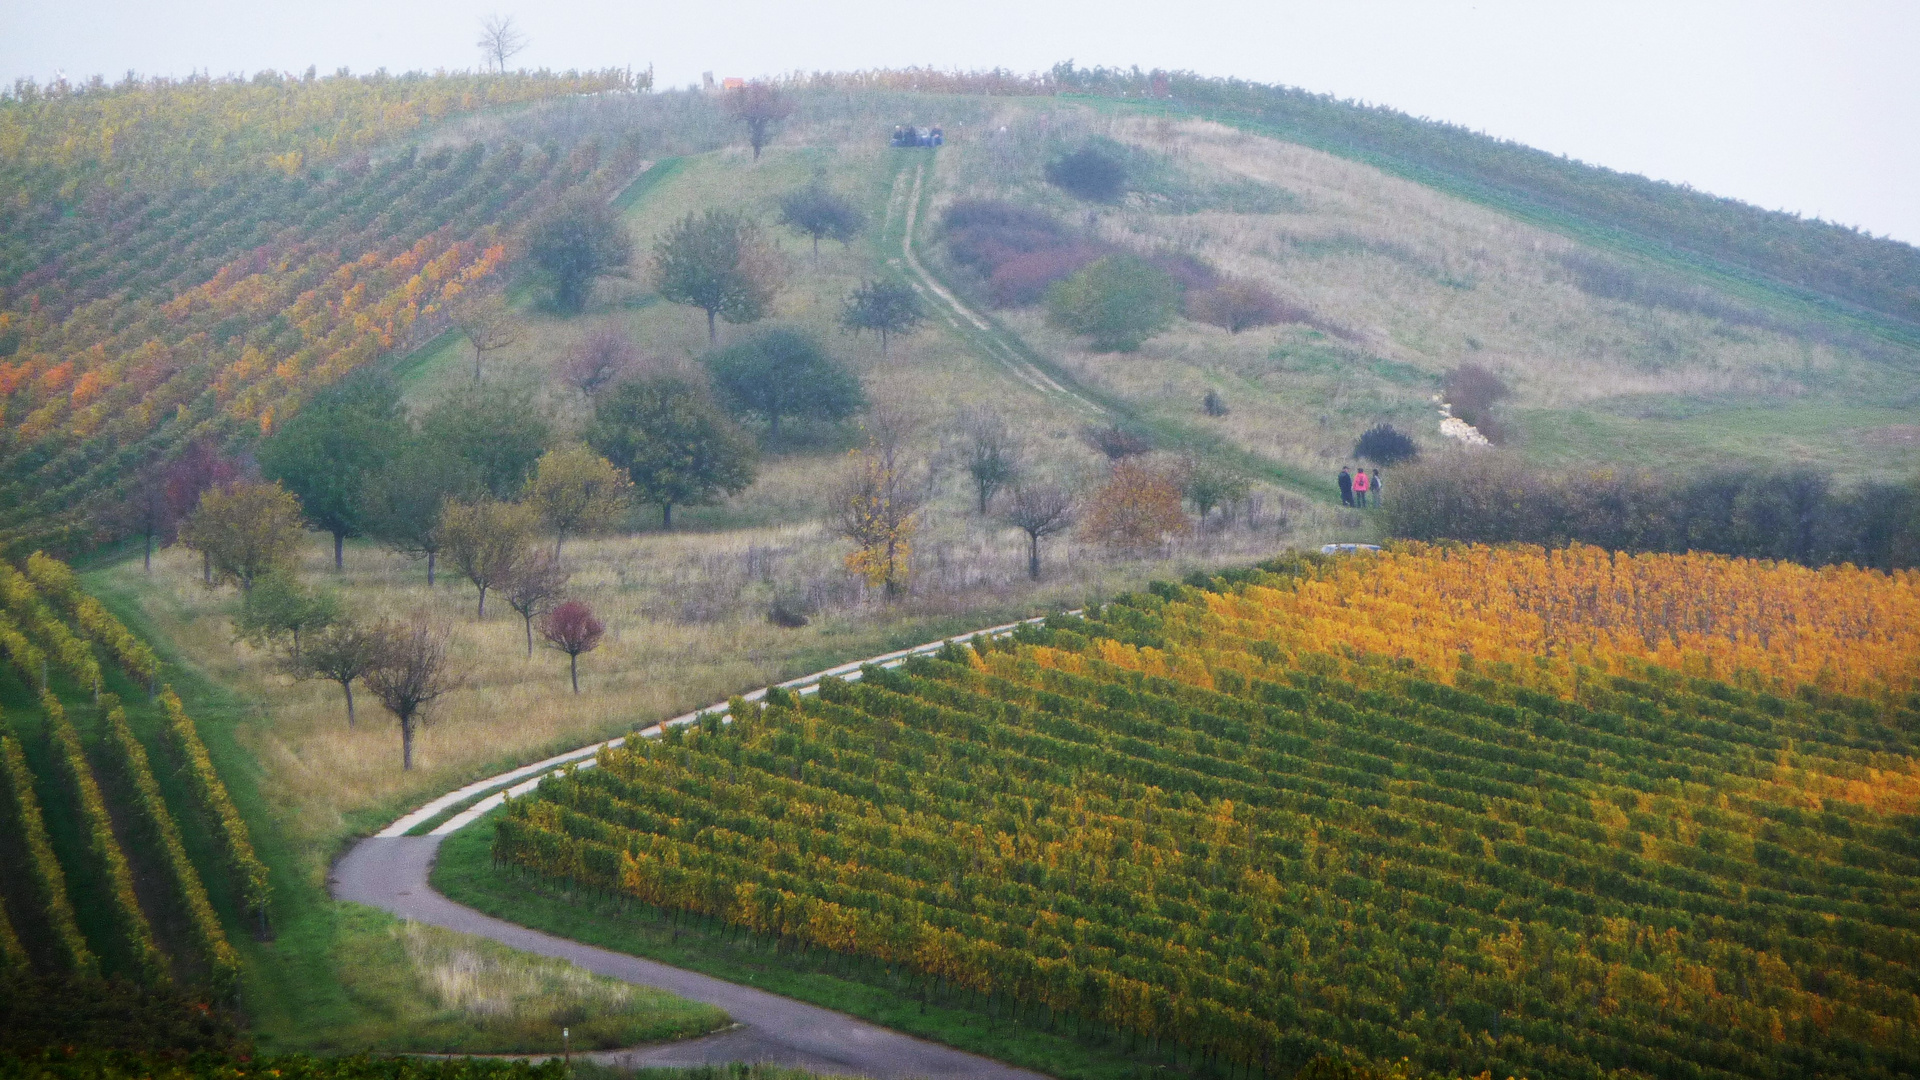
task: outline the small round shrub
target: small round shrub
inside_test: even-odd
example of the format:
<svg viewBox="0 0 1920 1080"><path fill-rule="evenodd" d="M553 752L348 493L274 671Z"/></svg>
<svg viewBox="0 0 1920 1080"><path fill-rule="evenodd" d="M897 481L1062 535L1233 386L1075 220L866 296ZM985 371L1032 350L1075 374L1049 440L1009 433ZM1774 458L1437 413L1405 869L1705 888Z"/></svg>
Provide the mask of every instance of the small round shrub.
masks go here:
<svg viewBox="0 0 1920 1080"><path fill-rule="evenodd" d="M1127 176L1125 164L1116 157L1090 145L1051 162L1044 168L1047 181L1087 201L1107 203L1117 201L1125 190Z"/></svg>
<svg viewBox="0 0 1920 1080"><path fill-rule="evenodd" d="M1179 285L1170 275L1135 256L1121 254L1101 258L1070 277L1051 286L1046 295L1049 323L1072 332L1089 335L1096 352L1131 351L1172 323L1182 298Z"/></svg>
<svg viewBox="0 0 1920 1080"><path fill-rule="evenodd" d="M1418 456L1418 450L1411 438L1390 425L1383 422L1368 430L1357 440L1354 450L1354 456L1367 459L1383 466L1395 465Z"/></svg>

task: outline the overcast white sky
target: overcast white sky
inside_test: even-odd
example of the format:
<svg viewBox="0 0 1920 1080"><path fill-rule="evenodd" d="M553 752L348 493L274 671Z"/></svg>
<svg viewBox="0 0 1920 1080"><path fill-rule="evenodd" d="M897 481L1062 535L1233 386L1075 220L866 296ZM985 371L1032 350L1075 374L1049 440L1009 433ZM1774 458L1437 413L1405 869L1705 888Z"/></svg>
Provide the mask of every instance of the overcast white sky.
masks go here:
<svg viewBox="0 0 1920 1080"><path fill-rule="evenodd" d="M490 11L513 16L530 39L519 63L556 68L654 64L662 85L684 85L710 69L719 76L886 66L1041 70L1067 58L1080 64L1177 68L1291 85L1387 105L1593 162L1920 242L1920 2L1888 2L1433 2L1240 0L742 0L646 4L588 0L14 0L0 5L0 78L210 72L463 68L475 65L479 21Z"/></svg>

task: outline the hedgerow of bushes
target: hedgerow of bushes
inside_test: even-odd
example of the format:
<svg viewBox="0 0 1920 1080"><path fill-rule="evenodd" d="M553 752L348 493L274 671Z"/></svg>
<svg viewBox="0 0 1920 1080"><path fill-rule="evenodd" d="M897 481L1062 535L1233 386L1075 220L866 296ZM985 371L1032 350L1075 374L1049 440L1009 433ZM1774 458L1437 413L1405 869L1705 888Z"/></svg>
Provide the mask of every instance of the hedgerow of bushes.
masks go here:
<svg viewBox="0 0 1920 1080"><path fill-rule="evenodd" d="M1609 469L1557 472L1532 470L1501 454L1474 454L1439 458L1405 469L1395 478L1395 497L1385 504L1385 522L1391 535L1406 539L1559 545L1578 542L1615 550L1670 552L1695 551L1823 565L1845 563L1887 570L1920 565L1920 480L1904 485L1876 482L1841 488L1824 474L1806 470L1719 468L1679 475Z"/></svg>

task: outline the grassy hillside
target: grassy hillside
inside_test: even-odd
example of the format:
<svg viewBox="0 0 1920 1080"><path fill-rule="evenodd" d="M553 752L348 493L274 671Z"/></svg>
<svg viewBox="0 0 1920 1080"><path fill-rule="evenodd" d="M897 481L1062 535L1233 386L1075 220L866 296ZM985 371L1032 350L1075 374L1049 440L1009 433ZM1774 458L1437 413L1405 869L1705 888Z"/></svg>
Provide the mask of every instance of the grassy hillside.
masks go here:
<svg viewBox="0 0 1920 1080"><path fill-rule="evenodd" d="M1134 73L1072 70L1070 64L1053 72L1055 86L1122 98L1160 97L1156 108L1216 119L1355 160L1614 248L1658 255L1742 287L1786 296L1861 319L1862 324L1911 342L1920 325L1920 252L1911 245L1836 224L1763 209L1687 187L1597 167L1452 125L1292 88L1176 73L1157 80Z"/></svg>

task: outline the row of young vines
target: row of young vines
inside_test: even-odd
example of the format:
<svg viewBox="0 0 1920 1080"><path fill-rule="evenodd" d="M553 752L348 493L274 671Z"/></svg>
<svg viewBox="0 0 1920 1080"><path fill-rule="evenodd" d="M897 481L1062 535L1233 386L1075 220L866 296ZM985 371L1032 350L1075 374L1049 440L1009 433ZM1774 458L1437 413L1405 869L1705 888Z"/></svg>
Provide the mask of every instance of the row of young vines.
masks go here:
<svg viewBox="0 0 1920 1080"><path fill-rule="evenodd" d="M995 643L980 641L801 698L781 693L657 741L638 740L510 805L497 830L497 861L807 946L882 959L930 980L1022 1002L1041 1023L1100 1024L1278 1076L1323 1053L1363 1055L1464 1074L1688 1077L1907 1074L1920 1062L1920 853L1906 824L1920 786L1908 636L1920 578L1807 571L1724 560L1650 566L1582 552L1408 549L1373 560L1292 559L1229 578L1161 588ZM1657 633L1619 631L1638 594L1621 583L1652 579L1685 614ZM1782 663L1744 645L1760 629L1791 641ZM1746 603L1736 582L1801 605ZM1814 645L1854 652L1819 665Z"/></svg>
<svg viewBox="0 0 1920 1080"><path fill-rule="evenodd" d="M0 563L0 614L14 629L13 639L0 635L17 677L38 694L38 715L0 718L0 767L7 799L0 807L0 827L12 833L23 874L0 875L0 920L15 936L0 933L0 958L51 975L125 974L148 986L180 985L203 988L215 1000L231 1000L237 992L242 967L201 873L191 858L177 806L170 805L153 762L117 696L103 692L99 653L144 696L160 672L154 651L82 589L69 566L36 552L24 572ZM265 930L270 896L265 871L192 720L170 688L159 696L159 731L234 880L241 906ZM70 815L77 840L59 842L49 827L48 806ZM158 922L178 925L164 944L154 929ZM83 923L75 908L83 902L100 914ZM38 775L28 750L45 749ZM35 658L60 656L60 664L41 666ZM8 940L22 943L15 957Z"/></svg>

